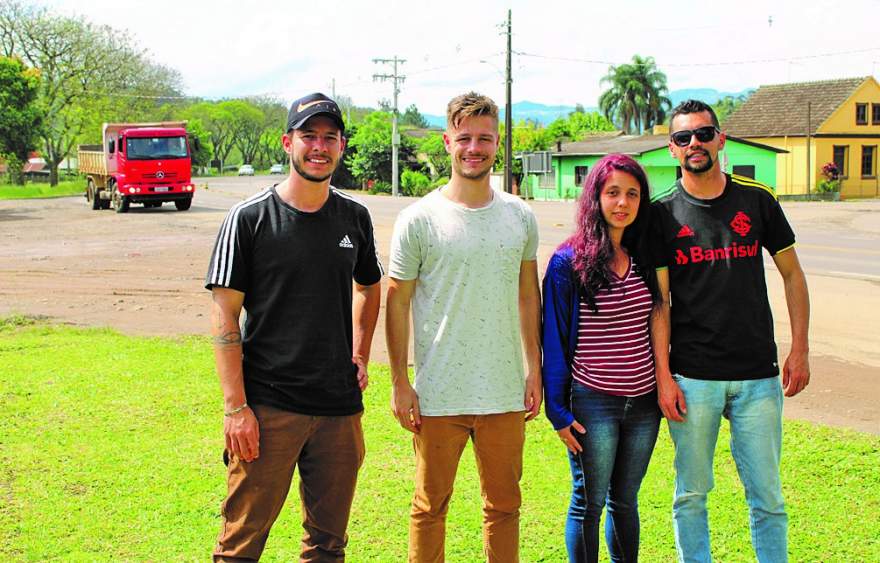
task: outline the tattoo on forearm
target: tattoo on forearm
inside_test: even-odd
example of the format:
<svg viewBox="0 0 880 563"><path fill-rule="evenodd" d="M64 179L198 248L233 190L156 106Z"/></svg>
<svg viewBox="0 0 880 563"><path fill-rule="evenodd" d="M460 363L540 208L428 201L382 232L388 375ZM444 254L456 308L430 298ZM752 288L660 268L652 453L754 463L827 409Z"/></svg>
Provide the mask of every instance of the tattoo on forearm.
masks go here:
<svg viewBox="0 0 880 563"><path fill-rule="evenodd" d="M213 337L213 342L215 346L223 348L227 347L240 346L241 344L241 334L237 329L232 331L228 331Z"/></svg>

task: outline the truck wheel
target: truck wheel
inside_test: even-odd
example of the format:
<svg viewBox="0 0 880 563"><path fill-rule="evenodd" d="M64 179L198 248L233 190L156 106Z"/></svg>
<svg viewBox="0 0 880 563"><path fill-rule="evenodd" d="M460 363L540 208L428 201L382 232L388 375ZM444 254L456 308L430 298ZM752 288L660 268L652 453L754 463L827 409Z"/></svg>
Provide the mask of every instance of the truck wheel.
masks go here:
<svg viewBox="0 0 880 563"><path fill-rule="evenodd" d="M124 213L128 212L130 204L130 200L127 198L121 195L116 186L115 182L111 182L108 187L111 191L112 196L111 197L112 206L117 213Z"/></svg>
<svg viewBox="0 0 880 563"><path fill-rule="evenodd" d="M184 211L190 209L192 201L192 197L184 199L179 199L174 201L176 209L179 211Z"/></svg>
<svg viewBox="0 0 880 563"><path fill-rule="evenodd" d="M87 199L90 204L92 210L100 210L102 207L100 198L93 181L89 178L87 185Z"/></svg>

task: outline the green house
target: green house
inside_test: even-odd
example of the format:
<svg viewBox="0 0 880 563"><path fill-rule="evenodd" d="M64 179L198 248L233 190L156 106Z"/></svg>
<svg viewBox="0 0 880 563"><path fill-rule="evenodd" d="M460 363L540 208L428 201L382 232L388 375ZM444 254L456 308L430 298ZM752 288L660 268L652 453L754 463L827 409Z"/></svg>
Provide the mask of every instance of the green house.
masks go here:
<svg viewBox="0 0 880 563"><path fill-rule="evenodd" d="M680 175L679 163L671 157L668 147L668 134L646 135L623 135L618 133L593 137L580 142L558 143L550 155L552 171L548 174L529 174L524 178L521 193L527 197L542 200L574 199L580 195L587 173L598 160L607 154L620 153L630 155L645 168L652 191L669 187ZM776 156L788 151L728 135L725 148L718 157L725 171L752 178L771 187L776 186Z"/></svg>

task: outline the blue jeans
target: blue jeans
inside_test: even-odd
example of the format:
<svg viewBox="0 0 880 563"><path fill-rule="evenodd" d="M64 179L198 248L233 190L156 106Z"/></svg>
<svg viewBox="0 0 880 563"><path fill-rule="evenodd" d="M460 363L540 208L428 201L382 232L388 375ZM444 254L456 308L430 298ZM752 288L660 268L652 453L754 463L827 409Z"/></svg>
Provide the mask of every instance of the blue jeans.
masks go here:
<svg viewBox="0 0 880 563"><path fill-rule="evenodd" d="M566 545L571 563L598 561L599 543L599 523L603 508L608 507L605 529L606 543L612 562L637 561L639 542L638 492L656 442L660 421L656 391L637 397L623 397L606 394L572 382L571 408L575 418L587 431L582 435L573 431L583 449L578 455L570 454L573 490L566 525Z"/></svg>
<svg viewBox="0 0 880 563"><path fill-rule="evenodd" d="M680 562L710 562L711 558L706 502L708 493L713 487L713 461L721 417L730 419L730 447L748 503L752 544L759 562L787 562L787 517L781 490L780 467L782 428L782 388L778 377L740 381L720 381L700 380L673 375L685 396L687 411L684 423L669 421L670 434L675 446L675 466L676 472L673 517L676 545Z"/></svg>

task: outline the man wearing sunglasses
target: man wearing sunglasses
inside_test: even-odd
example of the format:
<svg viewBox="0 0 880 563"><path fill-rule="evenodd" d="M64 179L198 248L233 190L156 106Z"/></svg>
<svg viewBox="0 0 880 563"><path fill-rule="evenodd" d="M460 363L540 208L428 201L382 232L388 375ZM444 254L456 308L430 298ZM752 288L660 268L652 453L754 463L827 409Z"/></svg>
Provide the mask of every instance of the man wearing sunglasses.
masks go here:
<svg viewBox="0 0 880 563"><path fill-rule="evenodd" d="M701 101L689 100L674 108L670 122L670 153L680 162L682 177L671 188L655 196L653 207L653 253L662 299L651 322L660 408L666 417L675 449L676 476L673 515L676 544L680 561L711 561L706 501L713 484L713 459L722 415L730 420L731 450L746 493L753 547L759 562L787 562L787 517L781 492L780 474L782 397L797 395L809 383L808 340L809 302L806 281L794 248L795 237L776 198L774 190L749 178L726 174L717 159L726 142L713 109ZM783 366L781 381L763 264L762 247L771 255L784 283L792 336L791 351Z"/></svg>

